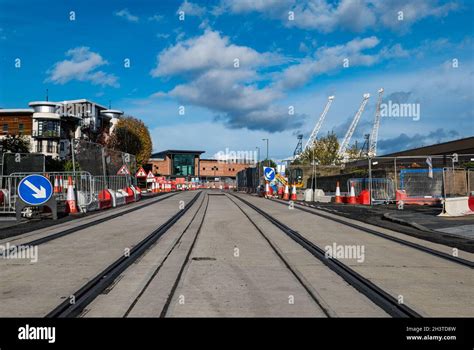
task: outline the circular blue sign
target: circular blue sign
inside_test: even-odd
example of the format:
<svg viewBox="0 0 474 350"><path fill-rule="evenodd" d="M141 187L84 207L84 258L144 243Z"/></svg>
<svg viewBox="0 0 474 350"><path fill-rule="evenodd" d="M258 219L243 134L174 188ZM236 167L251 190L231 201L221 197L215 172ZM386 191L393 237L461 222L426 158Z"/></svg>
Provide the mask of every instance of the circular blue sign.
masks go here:
<svg viewBox="0 0 474 350"><path fill-rule="evenodd" d="M33 174L35 175L30 175L22 179L19 184L17 189L19 197L26 203L30 205L40 205L46 203L51 197L53 193L53 187L50 181L45 177L41 175Z"/></svg>
<svg viewBox="0 0 474 350"><path fill-rule="evenodd" d="M264 175L266 180L270 181L274 180L275 176L275 170L273 168L269 167L265 167L264 170Z"/></svg>

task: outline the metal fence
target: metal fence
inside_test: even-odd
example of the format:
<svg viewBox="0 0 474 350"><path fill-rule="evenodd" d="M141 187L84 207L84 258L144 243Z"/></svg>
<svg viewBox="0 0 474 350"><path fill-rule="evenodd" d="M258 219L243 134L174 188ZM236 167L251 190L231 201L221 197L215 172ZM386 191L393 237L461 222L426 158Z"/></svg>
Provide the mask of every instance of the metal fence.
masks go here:
<svg viewBox="0 0 474 350"><path fill-rule="evenodd" d="M128 176L94 176L92 180L93 182L92 186L94 195L98 196L98 193L105 189L110 189L116 191L120 189L124 189L129 186L134 185L134 181L132 177Z"/></svg>
<svg viewBox="0 0 474 350"><path fill-rule="evenodd" d="M424 169L417 168L413 169L401 169L399 175L399 189L405 191L406 197L440 198L443 196L443 169L435 168L430 171L430 169Z"/></svg>
<svg viewBox="0 0 474 350"><path fill-rule="evenodd" d="M469 194L474 196L474 167L473 169L469 169L467 170L467 174L468 188Z"/></svg>
<svg viewBox="0 0 474 350"><path fill-rule="evenodd" d="M351 189L351 182L354 187L356 197L364 190L371 190L372 196L372 202L389 202L395 200L395 189L394 185L393 180L385 178L373 178L369 180L369 178L352 178L347 181L347 188Z"/></svg>
<svg viewBox="0 0 474 350"><path fill-rule="evenodd" d="M137 167L136 157L132 154L110 149L99 144L84 140L75 139L73 142L73 147L74 153L72 159L77 170L86 170L95 176L110 176L117 175L118 171L125 165L131 174L135 174Z"/></svg>
<svg viewBox="0 0 474 350"><path fill-rule="evenodd" d="M466 169L452 168L444 168L443 171L444 197L444 198L463 197L468 195L468 173Z"/></svg>
<svg viewBox="0 0 474 350"><path fill-rule="evenodd" d="M124 189L135 184L135 178L130 176L112 175L114 176L92 176L89 172L81 171L75 172L55 172L41 173L50 181L54 188L53 195L57 202L65 202L67 198L67 194L69 183L73 186L78 207L83 211L91 204L98 199L99 194L102 190L107 189L115 190ZM10 215L15 214L15 208L18 198L18 186L21 180L25 177L33 173L14 173L7 176L0 176L0 214L6 214Z"/></svg>
<svg viewBox="0 0 474 350"><path fill-rule="evenodd" d="M38 153L2 153L0 158L1 164L1 171L0 175L9 175L15 172L45 172L45 155Z"/></svg>
<svg viewBox="0 0 474 350"><path fill-rule="evenodd" d="M441 203L441 199L446 196L465 195L474 191L474 154L451 154L449 155L428 155L385 157L377 157L346 163L342 174L319 178L318 182L327 187L329 192L334 190L337 180L341 185L341 191L345 191L344 187L349 178L364 178L360 184L355 184L356 194L358 185L362 189L366 189L370 178L376 178L385 179L392 182L395 194L402 189L404 198L414 199L413 203ZM372 182L374 192L379 184ZM378 197L377 193L372 197ZM442 169L452 169L444 171Z"/></svg>

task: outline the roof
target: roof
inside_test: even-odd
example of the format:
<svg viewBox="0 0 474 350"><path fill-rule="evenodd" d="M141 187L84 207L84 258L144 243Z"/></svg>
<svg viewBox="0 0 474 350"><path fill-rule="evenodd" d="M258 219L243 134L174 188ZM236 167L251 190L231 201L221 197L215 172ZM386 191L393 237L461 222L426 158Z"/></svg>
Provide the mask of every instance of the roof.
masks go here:
<svg viewBox="0 0 474 350"><path fill-rule="evenodd" d="M11 114L31 114L35 111L32 109L1 109L0 107L0 113L4 114L8 113Z"/></svg>
<svg viewBox="0 0 474 350"><path fill-rule="evenodd" d="M199 155L203 153L205 153L205 151L193 150L165 150L163 151L157 152L152 154L150 158L153 159L160 158L164 158L165 155L180 154L195 154Z"/></svg>
<svg viewBox="0 0 474 350"><path fill-rule="evenodd" d="M85 103L89 103L94 105L100 108L107 110L108 108L95 102L85 99L77 99L73 100L67 100L58 102L58 103L65 104L70 104Z"/></svg>
<svg viewBox="0 0 474 350"><path fill-rule="evenodd" d="M439 155L457 153L474 153L474 137L468 137L466 138L460 139L432 145L406 150L388 154L384 154L383 157L407 156L424 155Z"/></svg>

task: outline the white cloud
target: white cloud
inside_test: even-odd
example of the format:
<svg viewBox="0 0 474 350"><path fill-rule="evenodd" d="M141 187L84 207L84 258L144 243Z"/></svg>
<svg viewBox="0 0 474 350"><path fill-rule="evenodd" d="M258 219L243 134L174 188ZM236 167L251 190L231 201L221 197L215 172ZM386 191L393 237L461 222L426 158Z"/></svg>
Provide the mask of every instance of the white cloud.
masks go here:
<svg viewBox="0 0 474 350"><path fill-rule="evenodd" d="M405 57L409 54L399 43L391 47L384 47L377 52L369 53L364 53L364 51L373 49L379 45L380 41L376 36L363 38L356 38L344 44L328 47L322 47L317 49L313 57L307 57L303 59L297 64L292 65L285 69L281 74L277 74L277 80L276 85L283 89L288 89L298 87L303 85L309 81L315 76L329 72L343 69L344 59L348 60L349 67L362 66L371 66L379 62L383 59Z"/></svg>
<svg viewBox="0 0 474 350"><path fill-rule="evenodd" d="M182 12L180 11L184 12L185 16L195 16L199 17L203 15L206 11L206 9L194 3L193 3L186 0L178 7L177 13Z"/></svg>
<svg viewBox="0 0 474 350"><path fill-rule="evenodd" d="M258 87L258 82L262 77L261 69L285 60L276 54L260 53L248 47L232 44L228 37L222 37L218 32L207 30L203 35L180 42L174 46L164 50L157 56L157 65L150 74L155 77L163 77L178 76L184 78L186 82L176 86L171 91L155 93L153 97L173 97L186 104L192 104L208 108L217 114L217 119L222 121L231 127L277 131L286 128L293 128L300 125L302 116L297 114L288 119L288 108L274 105L276 101L282 97L282 92L272 87ZM234 67L235 59L239 59L239 67Z"/></svg>
<svg viewBox="0 0 474 350"><path fill-rule="evenodd" d="M155 15L149 17L148 20L151 21L159 22L163 20L164 16L162 15L155 14Z"/></svg>
<svg viewBox="0 0 474 350"><path fill-rule="evenodd" d="M170 37L170 34L164 33L157 33L156 36L157 38L162 39L166 39Z"/></svg>
<svg viewBox="0 0 474 350"><path fill-rule="evenodd" d="M395 31L408 31L413 23L428 17L444 17L450 12L458 9L458 4L450 2L440 5L438 0L397 0L391 1L369 0L342 0L338 1L316 0L222 0L215 13L220 14L228 12L243 14L251 12L258 12L270 18L281 20L286 26L319 31L325 33L341 30L360 32L376 28L389 28ZM294 11L294 20L288 20L288 11ZM398 20L399 11L403 12L403 21Z"/></svg>
<svg viewBox="0 0 474 350"><path fill-rule="evenodd" d="M49 77L45 80L57 84L64 84L72 80L75 80L94 83L92 84L96 85L119 87L118 78L114 75L96 69L109 63L99 54L91 51L89 47L77 47L67 51L66 56L71 58L55 63L54 66L47 72Z"/></svg>
<svg viewBox="0 0 474 350"><path fill-rule="evenodd" d="M240 60L240 66L250 68L269 63L276 56L269 54L261 54L251 48L244 46L238 46L230 43L228 37L223 37L217 32L210 30L206 30L203 35L180 42L173 46L161 52L157 57L157 66L151 72L154 77L188 73L199 72L210 69L234 69L233 65L236 58Z"/></svg>
<svg viewBox="0 0 474 350"><path fill-rule="evenodd" d="M125 8L125 9L120 10L115 12L115 16L121 17L130 22L137 22L139 21L139 17L131 14L129 10Z"/></svg>

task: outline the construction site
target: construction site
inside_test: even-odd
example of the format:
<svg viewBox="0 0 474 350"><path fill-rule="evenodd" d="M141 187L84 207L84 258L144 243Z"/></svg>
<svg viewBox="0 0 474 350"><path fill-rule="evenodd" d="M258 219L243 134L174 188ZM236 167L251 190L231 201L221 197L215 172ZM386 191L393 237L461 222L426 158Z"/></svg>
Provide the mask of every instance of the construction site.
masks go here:
<svg viewBox="0 0 474 350"><path fill-rule="evenodd" d="M248 319L280 318L281 326L270 325L279 336L268 335L261 326L246 330L244 341L253 345L253 331L266 341L306 332L294 319L301 318L318 347L328 338L331 347L394 346L398 348L473 348L474 290L474 155L472 29L473 5L460 0L378 1L367 0L183 1L56 2L0 0L0 45L7 50L0 63L0 221L0 350L39 346L66 348L73 346L142 347L158 340L158 334L180 331L182 325L156 318L191 318L192 327L183 328L188 339L203 339L203 331L189 332L204 318L226 318L247 324ZM219 334L238 344L242 331L226 325L205 338Z"/></svg>

